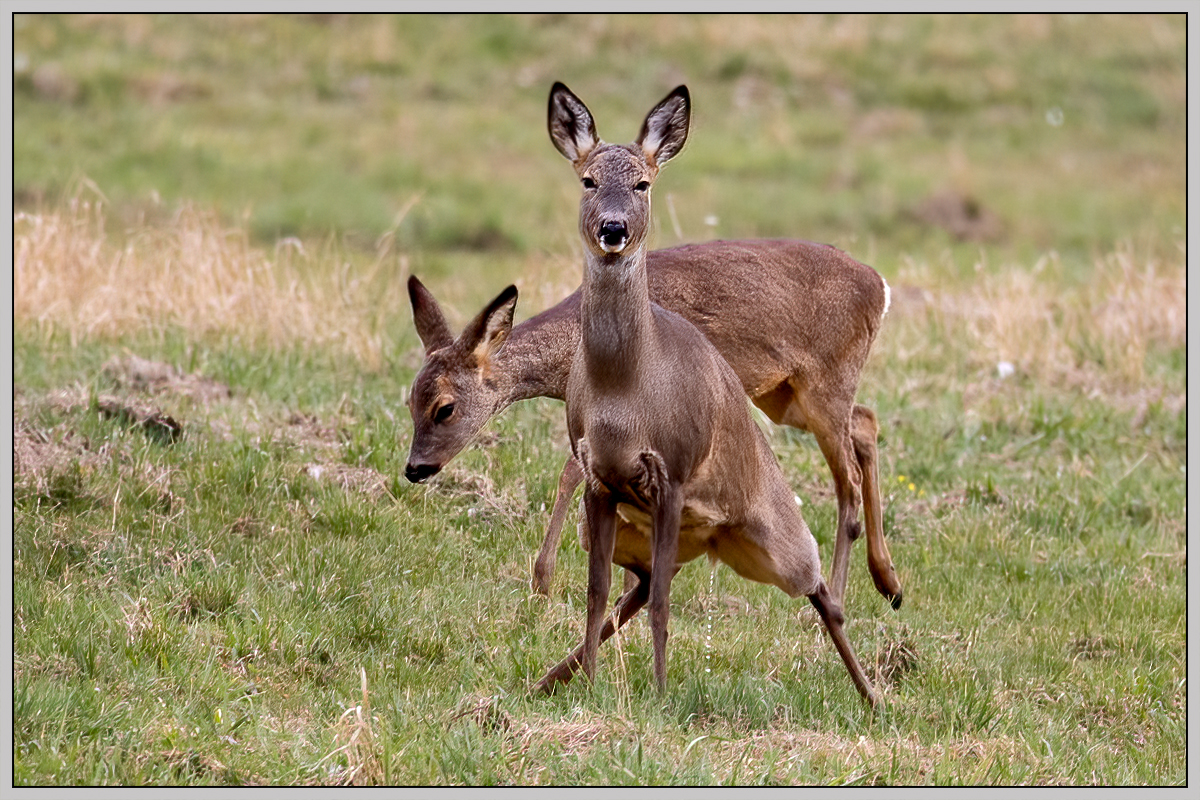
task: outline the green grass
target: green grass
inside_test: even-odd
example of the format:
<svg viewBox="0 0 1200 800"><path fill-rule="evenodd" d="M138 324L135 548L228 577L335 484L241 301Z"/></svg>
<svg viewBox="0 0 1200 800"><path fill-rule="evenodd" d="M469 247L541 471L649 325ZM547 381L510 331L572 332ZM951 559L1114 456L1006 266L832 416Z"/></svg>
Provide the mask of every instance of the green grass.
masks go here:
<svg viewBox="0 0 1200 800"><path fill-rule="evenodd" d="M133 784L1080 784L1186 784L1186 273L1183 22L1171 17L180 17L18 16L14 22L14 201L20 214L14 250L13 775L15 785ZM528 583L568 441L561 404L543 399L511 407L430 486L402 480L411 427L404 399L422 356L400 287L409 272L425 278L459 326L509 281L521 285L520 318L558 300L578 279L574 182L544 137L545 92L558 78L587 100L608 139L628 139L649 105L684 80L697 102L692 140L659 184L657 244L722 236L787 235L836 242L886 275L895 295L857 396L879 416L884 522L906 597L896 612L874 592L858 545L847 598L848 634L887 701L875 715L864 708L808 603L696 561L674 580L667 693L654 690L648 629L641 619L601 649L599 676L543 699L527 689L582 638L587 566L569 515L552 597L533 596ZM811 436L775 428L769 438L829 566L836 512L829 472ZM972 196L1003 223L998 238L967 242L913 215L921 199L947 188ZM119 369L130 354L220 382L229 396L137 388ZM178 441L147 435L135 412L146 405L183 426ZM60 223L36 250L36 223ZM252 266L279 280L237 282ZM190 207L215 211L218 223L196 222ZM131 414L101 413L115 397Z"/></svg>
<svg viewBox="0 0 1200 800"><path fill-rule="evenodd" d="M44 493L16 487L14 504L15 762L18 783L319 782L345 780L357 763L334 751L350 739L338 720L361 699L360 670L366 670L374 723L370 766L396 783L961 782L1169 783L1182 780L1184 599L1182 442L1163 433L1183 421L1162 413L1131 435L1128 415L1079 397L1044 399L1028 420L981 414L978 433L944 435L947 413L916 414L884 429L887 527L907 593L903 610L889 612L855 561L850 592L851 633L864 661L887 674L887 708L873 718L863 708L806 605L720 570L714 591L706 565L691 565L675 581L669 692L659 698L650 680L650 647L643 623L601 654L606 668L594 687L577 682L552 699L530 698L526 688L579 637L587 562L574 543L563 547L554 598L531 597L527 581L562 451L560 407L548 401L518 406L496 423L497 445L459 458L468 491L413 487L391 478L384 494L359 494L313 478L308 464L369 466L385 476L399 476L409 430L396 402L405 380L373 376L350 403L337 400L332 371L317 362L297 367L295 379L316 383L309 411L335 431L326 442L297 441L289 404L251 387L226 404L194 409L183 440L167 446L82 408L58 412L31 398L27 419L71 430L112 455L110 463L65 473ZM811 442L781 435L775 441L798 487L821 488L829 479ZM828 556L833 503L809 500L805 513ZM868 398L887 420L898 404L877 389ZM111 388L89 371L86 346L76 380ZM203 423L215 418L231 424L228 440ZM470 710L491 697L481 723Z"/></svg>

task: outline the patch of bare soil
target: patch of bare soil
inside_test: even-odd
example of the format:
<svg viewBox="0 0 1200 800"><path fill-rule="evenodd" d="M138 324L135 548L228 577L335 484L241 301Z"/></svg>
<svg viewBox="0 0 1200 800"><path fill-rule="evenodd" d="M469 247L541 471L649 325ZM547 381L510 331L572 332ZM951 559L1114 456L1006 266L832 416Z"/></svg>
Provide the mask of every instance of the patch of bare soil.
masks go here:
<svg viewBox="0 0 1200 800"><path fill-rule="evenodd" d="M172 365L148 360L129 354L124 357L111 359L102 369L102 373L119 387L127 391L150 394L168 393L188 397L202 404L206 404L227 399L232 396L231 390L222 383L197 373L183 374Z"/></svg>
<svg viewBox="0 0 1200 800"><path fill-rule="evenodd" d="M234 395L227 385L197 373L185 374L171 365L129 354L109 360L101 372L115 387L116 392L92 396L81 386L56 390L39 399L24 397L18 388L14 408L14 484L25 491L51 497L67 482L112 459L108 443L97 450L67 422L46 429L34 423L36 405L64 415L87 410L142 432L165 445L176 442L183 434L187 423L178 415L179 397L205 408L230 400ZM343 491L361 493L375 500L390 497L389 477L373 469L343 463L345 431L354 421L340 417L329 421L295 411L281 423L264 423L262 434L279 440L308 454L302 469L315 480L339 486ZM461 479L450 478L456 492L478 496L486 513L516 513L520 505L496 491L489 478L462 473ZM232 440L233 431L225 420L212 419L203 432Z"/></svg>
<svg viewBox="0 0 1200 800"><path fill-rule="evenodd" d="M96 408L103 417L116 420L130 427L139 428L149 436L163 443L175 442L183 433L182 425L173 418L150 404L125 400L109 395L100 395L96 401Z"/></svg>
<svg viewBox="0 0 1200 800"><path fill-rule="evenodd" d="M345 419L323 420L313 415L295 412L288 417L286 427L276 432L288 443L311 454L311 459L301 467L305 473L315 481L339 486L343 491L363 494L373 499L394 498L389 488L389 476L369 467L349 465L342 461L346 436L345 431L353 422Z"/></svg>
<svg viewBox="0 0 1200 800"><path fill-rule="evenodd" d="M960 241L995 241L1003 237L1003 225L998 215L986 208L975 198L956 191L947 190L932 195L920 202L911 211L912 216L920 222L945 230Z"/></svg>
<svg viewBox="0 0 1200 800"><path fill-rule="evenodd" d="M15 489L57 502L79 494L83 474L108 463L113 457L111 442L95 445L66 421L49 425L39 422L39 408L64 415L88 410L140 431L165 445L177 441L183 432L183 425L173 416L140 395L168 392L185 395L207 402L231 396L228 387L198 375L182 375L169 365L148 361L133 355L110 361L103 369L106 376L126 392L121 394L103 394L93 397L81 386L59 389L37 398L27 396L17 388L14 392L13 423L14 440L13 461Z"/></svg>
<svg viewBox="0 0 1200 800"><path fill-rule="evenodd" d="M287 428L281 432L292 445L308 449L327 450L339 448L343 439L341 423L333 424L319 419L313 415L296 412L290 415L287 421Z"/></svg>

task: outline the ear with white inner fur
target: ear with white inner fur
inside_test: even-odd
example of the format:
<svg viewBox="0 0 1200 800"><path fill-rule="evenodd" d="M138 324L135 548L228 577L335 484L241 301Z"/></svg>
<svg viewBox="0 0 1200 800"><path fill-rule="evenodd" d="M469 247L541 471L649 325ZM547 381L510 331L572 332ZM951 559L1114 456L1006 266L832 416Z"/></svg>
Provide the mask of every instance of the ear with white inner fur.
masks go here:
<svg viewBox="0 0 1200 800"><path fill-rule="evenodd" d="M481 364L499 352L511 331L518 292L514 285L510 285L480 312L464 330L459 340L464 349L473 352Z"/></svg>
<svg viewBox="0 0 1200 800"><path fill-rule="evenodd" d="M443 314L435 298L415 275L410 275L408 282L408 290L413 311L414 324L427 354L453 343L453 338Z"/></svg>
<svg viewBox="0 0 1200 800"><path fill-rule="evenodd" d="M561 82L556 82L553 86L549 97L548 120L549 135L556 149L566 158L576 164L581 163L595 146L600 143L592 116L584 103Z"/></svg>
<svg viewBox="0 0 1200 800"><path fill-rule="evenodd" d="M644 122L636 143L641 146L649 162L660 167L681 151L687 138L690 122L690 93L685 85L680 85L650 111Z"/></svg>

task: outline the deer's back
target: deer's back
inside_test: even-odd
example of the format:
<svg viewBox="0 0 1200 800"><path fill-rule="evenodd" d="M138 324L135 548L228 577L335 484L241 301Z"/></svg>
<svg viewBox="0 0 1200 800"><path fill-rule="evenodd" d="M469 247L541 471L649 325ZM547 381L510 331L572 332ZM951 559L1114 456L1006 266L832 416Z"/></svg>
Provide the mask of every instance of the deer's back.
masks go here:
<svg viewBox="0 0 1200 800"><path fill-rule="evenodd" d="M746 393L753 397L770 389L797 370L813 374L828 364L854 365L857 369L864 363L884 312L886 300L885 284L877 272L834 247L800 240L748 240L707 242L648 252L647 267L651 300L678 313L701 330L733 367Z"/></svg>

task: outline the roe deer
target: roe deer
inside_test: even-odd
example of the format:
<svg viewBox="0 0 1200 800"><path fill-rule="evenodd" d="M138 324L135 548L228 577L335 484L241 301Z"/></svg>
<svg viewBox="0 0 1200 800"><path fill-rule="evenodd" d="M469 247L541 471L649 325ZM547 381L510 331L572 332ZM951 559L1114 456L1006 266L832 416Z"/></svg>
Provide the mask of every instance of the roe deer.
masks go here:
<svg viewBox="0 0 1200 800"><path fill-rule="evenodd" d="M869 570L877 589L898 609L903 595L884 537L877 469L877 421L871 409L854 403L859 376L888 305L888 286L878 273L831 246L798 240L713 241L648 252L646 262L650 300L685 317L711 341L737 374L747 396L775 422L812 432L832 471L838 502L838 525L830 587L836 600L844 602L851 544L858 535L857 511L861 490ZM515 326L511 325L517 297L515 286L505 289L455 339L434 297L414 275L407 282L416 327L425 349L425 360L412 385L408 401L414 429L405 475L419 483L435 474L474 438L491 417L516 401L542 396L565 399L567 379L580 335L578 290L555 306ZM568 458L561 475L548 529L534 568L533 589L548 595L561 530L571 496L583 477L573 458Z"/></svg>
<svg viewBox="0 0 1200 800"><path fill-rule="evenodd" d="M684 146L690 122L690 96L681 85L650 111L633 145L611 145L599 140L589 109L566 87L556 82L550 93L548 126L553 144L572 164L583 186L578 225L586 253L580 304L581 333L566 389L568 432L575 457L585 477L584 504L588 527L589 572L585 637L580 647L543 677L536 686L548 692L580 668L593 677L600 642L647 603L653 643L655 682L665 690L670 583L682 564L704 555L723 561L745 578L777 586L791 596L808 595L825 625L858 691L871 706L877 699L844 631L842 608L822 579L816 543L799 513L783 474L761 431L752 420L738 378L714 346L687 320L650 302L645 260L650 214L650 188L659 171ZM639 582L617 602L616 618L602 628L611 580L610 563L617 563L637 576Z"/></svg>

